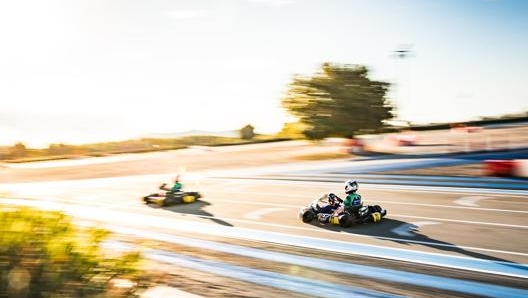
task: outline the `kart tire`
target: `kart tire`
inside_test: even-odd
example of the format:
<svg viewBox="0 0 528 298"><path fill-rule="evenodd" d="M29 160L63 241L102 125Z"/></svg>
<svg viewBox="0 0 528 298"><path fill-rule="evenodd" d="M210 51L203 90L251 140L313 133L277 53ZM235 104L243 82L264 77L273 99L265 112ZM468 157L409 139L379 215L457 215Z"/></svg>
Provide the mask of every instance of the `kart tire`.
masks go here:
<svg viewBox="0 0 528 298"><path fill-rule="evenodd" d="M194 195L188 194L189 195L184 195L182 198L183 203L194 203L192 202L196 201L196 197Z"/></svg>
<svg viewBox="0 0 528 298"><path fill-rule="evenodd" d="M339 226L343 228L347 228L353 225L353 219L347 214L343 214L339 216Z"/></svg>
<svg viewBox="0 0 528 298"><path fill-rule="evenodd" d="M382 215L380 212L375 212L371 214L371 218L374 223L379 223L381 221Z"/></svg>
<svg viewBox="0 0 528 298"><path fill-rule="evenodd" d="M158 200L153 203L159 207L162 207L166 206L166 199L162 200Z"/></svg>
<svg viewBox="0 0 528 298"><path fill-rule="evenodd" d="M315 213L311 210L306 210L302 215L302 221L306 223L312 221L314 219L315 215Z"/></svg>
<svg viewBox="0 0 528 298"><path fill-rule="evenodd" d="M152 201L154 201L153 197L156 197L156 194L152 194L142 197L142 200L147 204L152 203Z"/></svg>

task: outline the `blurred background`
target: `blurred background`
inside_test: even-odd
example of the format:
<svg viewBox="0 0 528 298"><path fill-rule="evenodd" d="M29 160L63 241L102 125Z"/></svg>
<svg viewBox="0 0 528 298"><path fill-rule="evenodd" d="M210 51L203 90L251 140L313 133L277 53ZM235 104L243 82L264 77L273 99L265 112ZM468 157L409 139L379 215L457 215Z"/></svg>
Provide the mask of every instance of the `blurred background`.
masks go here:
<svg viewBox="0 0 528 298"><path fill-rule="evenodd" d="M313 76L327 63L365 66L370 80L387 83L383 96L394 108L394 120L418 124L459 122L526 112L528 99L522 80L528 76L526 53L528 49L526 34L528 5L523 1L508 0L432 1L403 0L399 1L334 1L331 5L323 1L313 0L146 1L137 0L51 1L3 1L0 5L0 99L0 145L13 145L18 142L33 148L43 148L52 143L77 144L134 139L158 133L179 133L191 130L210 131L236 131L250 123L258 134L278 133L287 122L297 121L281 104L296 76ZM358 110L345 110L353 116L357 116Z"/></svg>
<svg viewBox="0 0 528 298"><path fill-rule="evenodd" d="M497 298L526 293L526 192L528 132L528 92L524 84L528 74L528 1L515 0L367 0L179 0L19 0L0 3L0 297L199 297L236 297L290 296L311 297L310 293L298 292L313 280L291 288L280 278L275 286L258 283L272 272L327 281L321 287L337 291L322 296L342 296L352 292L361 296L437 295L424 285L380 285L375 278L348 274L343 278L298 265L261 262L258 257L232 256L244 250L213 251L228 240L221 235L193 233L205 222L212 232L227 227L284 232L350 243L355 241L419 251L509 264L520 272L459 273L454 277L479 282L473 289L483 288L490 280L513 290L498 289ZM367 182L366 197L379 198L390 208L387 225L352 232L314 225L300 227L293 215L313 192L342 188L341 181L352 176ZM205 199L182 207L146 206L138 200L162 179L174 179L175 174L183 174L184 185L206 193ZM462 197L436 189L420 195L398 185L498 187L502 192L484 191ZM232 278L238 271L223 263L228 257L232 264L259 269L254 280ZM271 241L268 247L246 235L236 245L285 252L284 246ZM440 294L479 295L483 293L444 288L457 283L441 281ZM356 264L356 256L345 257L326 251L330 259L340 259L346 266ZM392 263L364 258L364 265L396 268ZM116 224L140 230L131 237L116 232ZM319 259L320 253L291 247L287 251ZM432 268L416 265L402 269L429 275ZM188 230L174 230L174 221L194 223ZM272 172L282 182L270 181L255 176ZM170 241L149 238L152 233L164 231ZM160 285L173 294L148 292ZM444 231L467 231L462 236ZM363 289L348 288L357 281ZM198 239L219 242L203 245ZM419 231L420 225L430 225L429 230ZM196 294L176 292L180 287ZM390 186L381 190L371 185Z"/></svg>

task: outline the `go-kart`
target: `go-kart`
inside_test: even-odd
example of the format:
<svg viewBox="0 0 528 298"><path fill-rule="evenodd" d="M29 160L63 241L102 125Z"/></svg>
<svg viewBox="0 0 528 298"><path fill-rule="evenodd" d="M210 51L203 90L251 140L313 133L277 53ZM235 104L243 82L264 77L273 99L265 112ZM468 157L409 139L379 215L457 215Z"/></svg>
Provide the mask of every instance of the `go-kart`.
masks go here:
<svg viewBox="0 0 528 298"><path fill-rule="evenodd" d="M367 205L363 206L357 210L353 210L346 208L342 205L333 212L331 213L323 213L321 210L322 207L328 204L328 195L324 195L321 197L314 200L307 206L300 209L297 217L307 224L316 218L321 222L324 220L326 222L337 225L344 228L360 224L371 222L378 223L387 213L387 211L378 205Z"/></svg>
<svg viewBox="0 0 528 298"><path fill-rule="evenodd" d="M158 188L164 192L153 193L142 198L143 201L147 204L153 204L159 206L169 206L184 203L193 203L198 199L202 197L200 193L195 191L170 191L166 189L166 184L164 183Z"/></svg>

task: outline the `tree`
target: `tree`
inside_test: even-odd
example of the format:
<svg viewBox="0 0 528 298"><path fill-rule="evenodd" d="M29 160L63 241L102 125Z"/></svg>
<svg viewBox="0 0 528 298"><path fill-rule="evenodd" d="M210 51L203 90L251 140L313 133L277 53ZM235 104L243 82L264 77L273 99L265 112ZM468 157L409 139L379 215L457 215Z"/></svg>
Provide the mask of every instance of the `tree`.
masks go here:
<svg viewBox="0 0 528 298"><path fill-rule="evenodd" d="M290 86L287 94L282 100L282 106L286 109L302 123L308 127L302 132L308 139L320 139L331 136L340 137L351 137L359 132L378 132L384 127L383 121L393 118L393 108L385 97L390 84L386 82L374 81L368 78L368 69L364 66L344 64L323 63L321 71L310 77L296 76Z"/></svg>
<svg viewBox="0 0 528 298"><path fill-rule="evenodd" d="M300 139L304 138L304 136L303 132L306 128L306 125L303 124L299 122L287 122L289 123L284 123L282 128L280 132L277 133L278 138L279 137L296 139Z"/></svg>
<svg viewBox="0 0 528 298"><path fill-rule="evenodd" d="M61 155L72 154L74 150L73 151L74 147L72 146L71 146L63 144L50 144L48 148L48 154L51 155Z"/></svg>
<svg viewBox="0 0 528 298"><path fill-rule="evenodd" d="M254 131L254 127L248 124L249 125L244 126L240 131L241 138L245 140L251 140L255 135Z"/></svg>
<svg viewBox="0 0 528 298"><path fill-rule="evenodd" d="M9 153L10 151L10 157L13 158L18 158L25 157L27 153L27 149L25 145L23 143L19 142L10 148Z"/></svg>

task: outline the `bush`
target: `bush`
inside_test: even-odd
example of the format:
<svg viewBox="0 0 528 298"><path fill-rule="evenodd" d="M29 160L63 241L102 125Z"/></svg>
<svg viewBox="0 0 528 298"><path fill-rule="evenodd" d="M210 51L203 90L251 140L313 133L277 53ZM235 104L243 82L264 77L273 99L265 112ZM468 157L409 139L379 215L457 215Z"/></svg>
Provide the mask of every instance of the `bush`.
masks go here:
<svg viewBox="0 0 528 298"><path fill-rule="evenodd" d="M129 252L112 255L106 254L101 247L101 243L110 235L108 231L96 228L78 228L72 224L71 219L62 212L44 211L28 208L4 208L0 214L0 297L99 297L110 290L112 282L117 278L137 279L140 254L136 252Z"/></svg>

